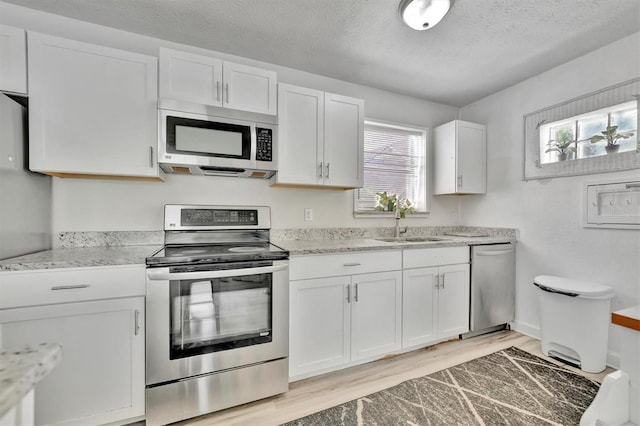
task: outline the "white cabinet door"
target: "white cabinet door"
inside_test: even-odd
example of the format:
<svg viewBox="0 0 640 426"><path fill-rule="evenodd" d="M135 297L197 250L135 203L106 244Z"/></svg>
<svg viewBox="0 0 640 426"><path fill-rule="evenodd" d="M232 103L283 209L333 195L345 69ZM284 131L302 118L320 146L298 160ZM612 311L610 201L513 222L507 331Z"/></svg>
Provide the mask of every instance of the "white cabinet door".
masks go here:
<svg viewBox="0 0 640 426"><path fill-rule="evenodd" d="M160 99L169 99L207 105L222 106L223 87L222 82L222 70L223 62L215 58L160 47L159 56L159 70L160 74L159 95Z"/></svg>
<svg viewBox="0 0 640 426"><path fill-rule="evenodd" d="M397 271L357 275L352 276L351 307L352 353L351 357L353 361L373 358L397 350L401 348L402 294L402 273Z"/></svg>
<svg viewBox="0 0 640 426"><path fill-rule="evenodd" d="M48 424L83 425L116 422L143 416L145 411L144 398L144 297L128 298L0 310L0 346L6 348L48 342L61 344L63 348L62 361L50 374L38 384L35 400L35 421L37 425Z"/></svg>
<svg viewBox="0 0 640 426"><path fill-rule="evenodd" d="M341 277L290 281L290 347L289 362L290 370L289 377L295 377L312 372L330 369L342 365L347 364L350 360L350 306L347 302L347 298L351 277Z"/></svg>
<svg viewBox="0 0 640 426"><path fill-rule="evenodd" d="M460 121L458 121L457 132L457 175L458 183L457 192L468 194L481 194L486 193L486 129L484 125Z"/></svg>
<svg viewBox="0 0 640 426"><path fill-rule="evenodd" d="M217 58L164 48L160 48L160 98L164 100L172 100L190 103L196 105L189 105L179 104L179 108L186 108L187 112L202 113L201 105L228 108L250 112L273 115L277 114L277 72L221 60Z"/></svg>
<svg viewBox="0 0 640 426"><path fill-rule="evenodd" d="M456 120L434 128L434 194L479 194L486 193L486 126L459 120Z"/></svg>
<svg viewBox="0 0 640 426"><path fill-rule="evenodd" d="M279 116L279 171L272 181L275 185L288 186L312 186L333 187L343 189L363 187L364 101L362 100L286 84L279 84L278 106Z"/></svg>
<svg viewBox="0 0 640 426"><path fill-rule="evenodd" d="M29 37L29 82L30 168L56 176L101 175L147 178L159 176L154 150L157 143L157 60L153 57L30 32Z"/></svg>
<svg viewBox="0 0 640 426"><path fill-rule="evenodd" d="M403 271L403 318L402 347L407 348L426 344L437 340L437 303L438 267L411 269Z"/></svg>
<svg viewBox="0 0 640 426"><path fill-rule="evenodd" d="M224 89L223 106L229 108L258 113L273 115L277 115L277 76L276 72L225 61L223 62L223 77Z"/></svg>
<svg viewBox="0 0 640 426"><path fill-rule="evenodd" d="M322 166L324 133L324 92L280 83L278 87L279 134L278 145L278 172L276 176L277 182L317 185L322 184L323 178L323 170Z"/></svg>
<svg viewBox="0 0 640 426"><path fill-rule="evenodd" d="M443 339L455 336L469 331L470 282L469 277L469 264L443 266L439 268L439 272L442 276L438 293L438 338Z"/></svg>
<svg viewBox="0 0 640 426"><path fill-rule="evenodd" d="M324 155L324 183L329 186L354 188L363 186L364 108L364 101L362 100L329 93L325 93L325 119L324 126L325 130Z"/></svg>
<svg viewBox="0 0 640 426"><path fill-rule="evenodd" d="M23 29L4 25L0 25L0 91L12 92L22 94L27 94L27 88L26 34Z"/></svg>

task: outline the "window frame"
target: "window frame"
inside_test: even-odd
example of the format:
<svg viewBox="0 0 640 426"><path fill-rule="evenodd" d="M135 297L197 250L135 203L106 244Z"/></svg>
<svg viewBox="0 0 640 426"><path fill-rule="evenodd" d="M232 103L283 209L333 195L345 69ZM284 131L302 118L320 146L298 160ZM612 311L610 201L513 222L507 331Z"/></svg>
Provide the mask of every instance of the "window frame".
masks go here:
<svg viewBox="0 0 640 426"><path fill-rule="evenodd" d="M424 218L430 215L429 203L430 187L429 189L431 168L430 159L430 128L406 123L402 123L378 119L369 117L365 117L364 123L365 127L369 124L412 132L418 132L423 135L425 144L424 148L425 156L424 160L425 164L424 189L425 210L407 214L405 218ZM386 217L395 218L395 212L389 212L370 210L355 210L358 203L358 192L360 188L356 188L353 192L353 215L357 218L377 218ZM363 180L366 173L365 166L363 163ZM363 147L367 144L365 140Z"/></svg>
<svg viewBox="0 0 640 426"><path fill-rule="evenodd" d="M640 138L637 138L636 149L614 154L589 157L566 161L559 161L548 163L541 163L540 152L540 133L539 129L543 124L557 122L611 107L631 101L640 104L640 77L615 85L524 115L523 120L523 160L523 181L549 178L570 176L587 175L635 169L640 168ZM637 111L640 120L640 107Z"/></svg>

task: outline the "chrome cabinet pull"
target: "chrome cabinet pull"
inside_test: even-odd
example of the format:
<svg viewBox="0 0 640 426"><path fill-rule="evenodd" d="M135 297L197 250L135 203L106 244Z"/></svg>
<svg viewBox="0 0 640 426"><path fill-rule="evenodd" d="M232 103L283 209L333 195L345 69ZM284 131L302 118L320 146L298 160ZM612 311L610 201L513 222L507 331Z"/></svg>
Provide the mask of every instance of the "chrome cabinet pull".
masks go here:
<svg viewBox="0 0 640 426"><path fill-rule="evenodd" d="M439 288L439 275L434 275L434 279L433 277L434 283L434 288L437 289Z"/></svg>
<svg viewBox="0 0 640 426"><path fill-rule="evenodd" d="M149 148L149 152L150 158L149 156L150 162L150 167L153 168L154 166L154 151L153 146L150 146Z"/></svg>
<svg viewBox="0 0 640 426"><path fill-rule="evenodd" d="M226 99L227 105L230 101L229 90L229 83L226 83L225 85L226 95L227 101Z"/></svg>
<svg viewBox="0 0 640 426"><path fill-rule="evenodd" d="M445 288L445 274L441 274L442 280L441 288L444 290Z"/></svg>
<svg viewBox="0 0 640 426"><path fill-rule="evenodd" d="M323 162L320 162L319 167L319 174L318 174L320 178L322 178L323 166Z"/></svg>
<svg viewBox="0 0 640 426"><path fill-rule="evenodd" d="M358 285L356 282L355 287L354 301L357 302L358 302Z"/></svg>
<svg viewBox="0 0 640 426"><path fill-rule="evenodd" d="M138 335L139 333L140 326L139 321L139 314L140 314L139 310L136 309L135 312L135 318L134 331L134 335Z"/></svg>
<svg viewBox="0 0 640 426"><path fill-rule="evenodd" d="M458 175L458 188L461 189L463 185L463 175Z"/></svg>
<svg viewBox="0 0 640 426"><path fill-rule="evenodd" d="M350 293L351 293L350 289L350 285L347 285L347 298L346 296L347 303L350 303L350 299L351 297Z"/></svg>
<svg viewBox="0 0 640 426"><path fill-rule="evenodd" d="M51 291L62 290L81 289L90 287L90 285L88 284L81 284L79 285L75 285L57 286L51 287Z"/></svg>
<svg viewBox="0 0 640 426"><path fill-rule="evenodd" d="M343 266L348 267L361 266L361 263L357 263L353 262L355 263L344 263Z"/></svg>
<svg viewBox="0 0 640 426"><path fill-rule="evenodd" d="M216 99L219 103L220 101L220 82L218 81L216 81Z"/></svg>
<svg viewBox="0 0 640 426"><path fill-rule="evenodd" d="M329 178L330 172L330 163L327 163L326 166L326 178Z"/></svg>

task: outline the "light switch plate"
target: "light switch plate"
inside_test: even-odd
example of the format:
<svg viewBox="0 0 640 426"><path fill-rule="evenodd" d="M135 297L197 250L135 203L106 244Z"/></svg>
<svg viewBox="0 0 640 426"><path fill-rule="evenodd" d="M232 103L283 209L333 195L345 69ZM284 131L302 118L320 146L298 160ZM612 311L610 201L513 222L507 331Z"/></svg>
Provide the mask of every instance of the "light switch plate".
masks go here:
<svg viewBox="0 0 640 426"><path fill-rule="evenodd" d="M313 210L310 208L305 208L304 211L304 215L305 221L309 221L313 220Z"/></svg>

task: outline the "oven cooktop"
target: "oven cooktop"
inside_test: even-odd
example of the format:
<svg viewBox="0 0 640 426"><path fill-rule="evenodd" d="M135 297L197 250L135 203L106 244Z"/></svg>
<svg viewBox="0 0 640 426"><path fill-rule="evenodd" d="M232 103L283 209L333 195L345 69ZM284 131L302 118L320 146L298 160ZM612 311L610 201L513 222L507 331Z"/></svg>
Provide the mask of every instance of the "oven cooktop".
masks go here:
<svg viewBox="0 0 640 426"><path fill-rule="evenodd" d="M237 242L230 244L208 244L196 245L192 244L180 245L167 245L146 259L147 266L168 266L188 264L220 263L254 261L267 260L279 260L288 259L289 252L269 242Z"/></svg>

